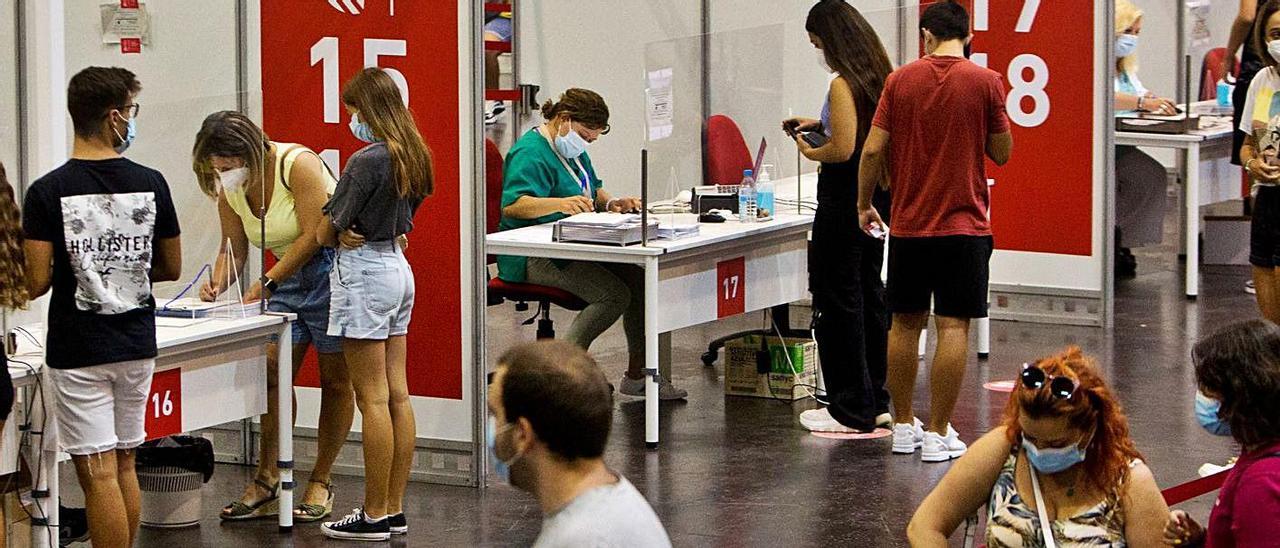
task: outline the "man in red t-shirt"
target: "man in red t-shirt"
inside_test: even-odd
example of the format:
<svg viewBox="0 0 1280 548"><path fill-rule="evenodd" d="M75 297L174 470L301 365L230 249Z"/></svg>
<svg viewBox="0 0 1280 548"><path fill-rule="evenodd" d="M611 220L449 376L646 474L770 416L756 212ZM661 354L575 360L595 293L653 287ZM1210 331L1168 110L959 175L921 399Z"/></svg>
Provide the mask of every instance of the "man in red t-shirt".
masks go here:
<svg viewBox="0 0 1280 548"><path fill-rule="evenodd" d="M1003 165L1009 158L1013 142L1005 110L1005 90L1001 76L964 58L964 49L970 37L968 12L955 2L939 2L926 9L920 21L927 56L893 72L886 82L863 153L859 177L859 217L864 230L884 224L871 202L872 191L887 173L892 187L888 288L889 307L893 315L888 348L888 386L895 414L893 453L911 454L920 449L925 462L940 462L961 456L967 448L949 422L960 388L967 360L969 319L987 316L988 263L993 244L987 212L989 201L985 172L985 157ZM916 376L919 335L929 319L931 302L937 319L938 345L931 373L931 410L928 427L913 417L912 400Z"/></svg>

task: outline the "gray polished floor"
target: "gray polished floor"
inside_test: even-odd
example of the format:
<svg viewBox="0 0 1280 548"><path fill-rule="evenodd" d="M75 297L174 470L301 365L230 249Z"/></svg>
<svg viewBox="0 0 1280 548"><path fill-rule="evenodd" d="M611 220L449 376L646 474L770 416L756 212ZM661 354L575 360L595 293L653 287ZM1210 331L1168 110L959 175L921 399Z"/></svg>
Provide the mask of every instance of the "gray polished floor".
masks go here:
<svg viewBox="0 0 1280 548"><path fill-rule="evenodd" d="M690 390L689 402L662 405L663 444L657 452L643 446L643 404L639 399L620 398L607 460L649 498L677 546L905 546L903 531L912 511L948 466L922 464L917 457L890 456L888 440L838 441L813 437L797 427L795 415L810 405L723 396L720 364L707 369L697 361L705 342L718 335L756 326L760 318L753 316L677 332L674 337L675 383ZM1115 333L1092 328L994 322L991 361L971 363L954 425L970 441L997 424L1005 397L980 388L986 380L1011 378L1023 361L1077 344L1099 360L1128 411L1134 436L1163 487L1192 479L1202 462L1223 462L1232 452L1231 444L1202 432L1192 416L1193 381L1187 353L1194 339L1229 321L1257 316L1252 298L1242 292L1245 268L1205 267L1200 301L1191 303L1181 296L1181 269L1167 248L1142 253L1139 278L1119 283ZM481 490L413 484L406 507L412 534L391 544L413 546L527 546L537 535L540 516L534 500L503 485ZM215 516L219 507L239 492L249 474L246 468L222 466L204 492L207 519L197 528L170 532L143 531L140 546L315 546L326 544L315 525L298 527L292 537L279 536L270 522L221 525ZM490 339L494 353L517 339L532 338L532 328L519 328L510 306L491 308ZM620 376L626 359L621 332L615 327L593 349L612 379ZM344 477L337 480L338 508L344 510L359 504L360 478ZM1204 518L1211 502L1200 499L1183 507ZM560 315L560 327L567 326L568 315Z"/></svg>

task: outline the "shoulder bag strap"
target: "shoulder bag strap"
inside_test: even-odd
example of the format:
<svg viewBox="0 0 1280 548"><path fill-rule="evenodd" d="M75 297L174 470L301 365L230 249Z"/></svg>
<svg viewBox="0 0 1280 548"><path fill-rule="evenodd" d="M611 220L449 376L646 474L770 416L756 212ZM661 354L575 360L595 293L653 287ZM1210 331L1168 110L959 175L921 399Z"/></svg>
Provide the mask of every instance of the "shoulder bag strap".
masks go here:
<svg viewBox="0 0 1280 548"><path fill-rule="evenodd" d="M1046 548L1056 548L1052 526L1052 522L1049 520L1042 493L1036 472L1033 466L1028 463L1028 468L1030 473L1036 504Z"/></svg>
<svg viewBox="0 0 1280 548"><path fill-rule="evenodd" d="M318 154L302 145L293 145L278 154L277 164L278 162L279 177L286 190L293 192L288 182L288 174L285 170L285 165L290 157L294 157L295 162L298 155L309 152L317 157L327 173L335 182L337 179L328 165Z"/></svg>

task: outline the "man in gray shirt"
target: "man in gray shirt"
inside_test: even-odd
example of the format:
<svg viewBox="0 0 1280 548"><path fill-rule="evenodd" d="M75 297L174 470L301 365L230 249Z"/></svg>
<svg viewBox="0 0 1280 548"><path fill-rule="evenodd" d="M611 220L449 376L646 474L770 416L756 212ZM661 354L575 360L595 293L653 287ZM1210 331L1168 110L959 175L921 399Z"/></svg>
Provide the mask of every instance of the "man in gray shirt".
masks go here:
<svg viewBox="0 0 1280 548"><path fill-rule="evenodd" d="M585 351L565 341L543 341L516 346L501 357L489 385L488 404L490 412L489 445L499 478L509 480L512 485L536 496L544 515L543 528L534 546L538 548L565 547L671 547L667 533L649 504L628 480L607 468L602 458L612 422L612 392L599 367Z"/></svg>

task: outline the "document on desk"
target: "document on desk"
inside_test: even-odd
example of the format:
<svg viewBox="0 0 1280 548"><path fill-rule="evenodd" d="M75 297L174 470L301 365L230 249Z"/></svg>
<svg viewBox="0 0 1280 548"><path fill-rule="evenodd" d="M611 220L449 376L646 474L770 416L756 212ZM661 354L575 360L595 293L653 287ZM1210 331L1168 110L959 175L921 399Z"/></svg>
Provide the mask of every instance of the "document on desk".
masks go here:
<svg viewBox="0 0 1280 548"><path fill-rule="evenodd" d="M634 214L604 213L583 213L558 221L562 224L577 226L618 227L634 223L639 223L641 219L640 215Z"/></svg>

